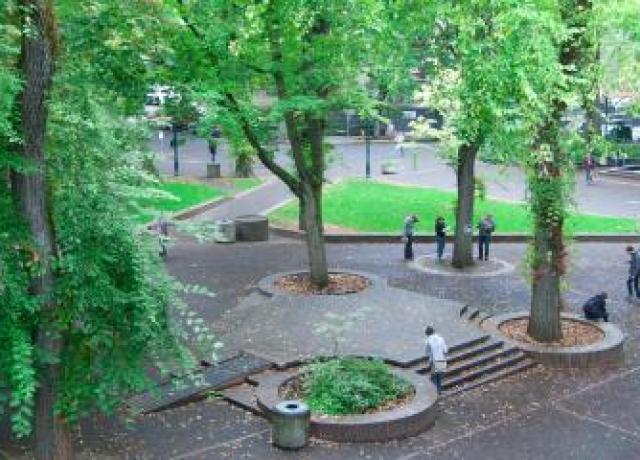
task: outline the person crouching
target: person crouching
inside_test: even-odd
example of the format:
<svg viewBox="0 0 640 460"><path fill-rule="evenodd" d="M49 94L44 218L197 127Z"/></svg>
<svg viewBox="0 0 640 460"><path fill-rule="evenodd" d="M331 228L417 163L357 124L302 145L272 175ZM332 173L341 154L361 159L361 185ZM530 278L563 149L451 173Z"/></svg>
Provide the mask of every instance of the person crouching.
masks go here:
<svg viewBox="0 0 640 460"><path fill-rule="evenodd" d="M606 301L608 297L607 292L603 292L591 298L583 305L583 309L584 313L586 319L596 321L602 318L604 322L608 322L608 313L606 309Z"/></svg>

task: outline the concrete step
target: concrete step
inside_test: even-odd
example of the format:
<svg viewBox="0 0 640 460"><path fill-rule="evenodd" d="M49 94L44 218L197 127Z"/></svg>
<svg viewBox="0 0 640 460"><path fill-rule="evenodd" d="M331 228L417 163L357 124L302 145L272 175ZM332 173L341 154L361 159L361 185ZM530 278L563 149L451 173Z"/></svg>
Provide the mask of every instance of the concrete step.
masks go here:
<svg viewBox="0 0 640 460"><path fill-rule="evenodd" d="M481 360L486 363L485 357L497 353L501 352L504 346L504 341L490 338L489 339L478 343L470 347L464 348L456 352L447 354L447 363L449 368L457 368L458 365L462 366L463 364L470 363L470 367L477 365L473 363ZM420 374L425 374L431 371L431 363L426 360L426 366L420 368L416 372ZM512 348L517 352L517 348L511 347Z"/></svg>
<svg viewBox="0 0 640 460"><path fill-rule="evenodd" d="M203 398L213 391L218 391L244 382L247 377L255 373L263 371L272 367L272 363L249 353L241 353L210 367L202 368L188 376L168 382L152 390L138 394L128 399L125 403L133 410L140 413L154 412L186 404Z"/></svg>
<svg viewBox="0 0 640 460"><path fill-rule="evenodd" d="M460 311L460 318L463 319L469 320L472 316L478 315L480 311L478 308L471 306L467 305L465 309L464 306Z"/></svg>
<svg viewBox="0 0 640 460"><path fill-rule="evenodd" d="M281 370L269 369L262 372L250 375L245 379L248 384L255 386L259 386L263 382L271 378L275 375L281 375L284 373L290 374L291 376L295 375L298 371L297 369Z"/></svg>
<svg viewBox="0 0 640 460"><path fill-rule="evenodd" d="M256 395L254 386L250 384L244 383L244 384L233 386L223 391L223 398L232 404L259 416L264 416L257 403Z"/></svg>
<svg viewBox="0 0 640 460"><path fill-rule="evenodd" d="M473 310L467 317L468 320L471 321L475 320L480 314L480 310L476 309Z"/></svg>
<svg viewBox="0 0 640 460"><path fill-rule="evenodd" d="M498 372L508 367L513 366L526 359L525 355L520 351L507 356L496 358L487 363L473 367L450 378L445 374L443 381L443 389L447 389L462 385L490 374Z"/></svg>
<svg viewBox="0 0 640 460"><path fill-rule="evenodd" d="M475 318L474 322L476 325L480 325L482 322L491 317L491 315L483 312L482 312Z"/></svg>
<svg viewBox="0 0 640 460"><path fill-rule="evenodd" d="M480 346L484 343L490 340L491 336L487 334L479 336L466 342L457 344L450 347L449 350L448 356L455 356L464 350L473 349L478 346ZM424 366L426 363L427 369L430 365L428 359L424 356L412 360L405 363L399 363L392 361L389 362L390 364L405 368L410 368L416 366ZM420 370L416 371L420 373Z"/></svg>
<svg viewBox="0 0 640 460"><path fill-rule="evenodd" d="M473 367L478 361L485 362L496 357L494 355L504 352L504 343L502 340L492 339L469 348L461 350L456 353L447 355L447 363L449 368L455 368L469 364ZM431 367L431 363L427 361L427 365L416 372L424 374L430 371ZM510 347L506 349L514 352L518 350L516 347Z"/></svg>
<svg viewBox="0 0 640 460"><path fill-rule="evenodd" d="M447 368L445 372L445 378L449 378L466 371L483 365L495 360L509 356L521 352L517 347L506 347L508 348L500 347L502 348L497 348L483 354L475 355L468 359L459 361Z"/></svg>
<svg viewBox="0 0 640 460"><path fill-rule="evenodd" d="M453 365L454 363L470 359L470 358L501 348L504 344L504 340L496 339L487 336L486 340L476 343L471 346L455 350L450 350L447 356L447 361L449 365Z"/></svg>
<svg viewBox="0 0 640 460"><path fill-rule="evenodd" d="M499 371L486 375L478 379L468 382L468 383L449 388L443 391L442 396L446 397L455 395L501 379L523 371L537 365L527 357L514 365L504 368Z"/></svg>
<svg viewBox="0 0 640 460"><path fill-rule="evenodd" d="M466 349L472 348L488 341L491 339L491 336L487 334L484 334L466 342L454 345L449 348L449 355L455 354L460 351Z"/></svg>

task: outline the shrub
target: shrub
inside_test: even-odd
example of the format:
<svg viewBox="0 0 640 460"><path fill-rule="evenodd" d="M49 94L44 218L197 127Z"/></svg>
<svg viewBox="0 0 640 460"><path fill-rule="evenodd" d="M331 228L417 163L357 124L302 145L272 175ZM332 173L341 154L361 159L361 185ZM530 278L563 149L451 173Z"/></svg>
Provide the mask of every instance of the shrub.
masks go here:
<svg viewBox="0 0 640 460"><path fill-rule="evenodd" d="M313 412L331 415L337 415L360 414L406 395L412 388L411 384L405 380L398 377L391 372L385 363L380 360L374 360L352 357L344 357L311 364L304 368L302 386L304 398L309 405Z"/></svg>

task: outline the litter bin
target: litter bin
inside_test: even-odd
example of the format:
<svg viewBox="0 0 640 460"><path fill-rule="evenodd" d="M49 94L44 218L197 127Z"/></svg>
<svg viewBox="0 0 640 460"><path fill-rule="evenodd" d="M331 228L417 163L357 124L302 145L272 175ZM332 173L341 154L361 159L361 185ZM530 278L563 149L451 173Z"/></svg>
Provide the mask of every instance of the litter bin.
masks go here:
<svg viewBox="0 0 640 460"><path fill-rule="evenodd" d="M230 243L235 242L236 230L234 221L229 219L225 219L223 220L219 220L215 222L214 235L214 240L219 243Z"/></svg>
<svg viewBox="0 0 640 460"><path fill-rule="evenodd" d="M271 414L272 432L272 443L277 447L290 450L299 449L307 445L309 437L310 411L307 405L299 401L289 400L277 404L272 410Z"/></svg>

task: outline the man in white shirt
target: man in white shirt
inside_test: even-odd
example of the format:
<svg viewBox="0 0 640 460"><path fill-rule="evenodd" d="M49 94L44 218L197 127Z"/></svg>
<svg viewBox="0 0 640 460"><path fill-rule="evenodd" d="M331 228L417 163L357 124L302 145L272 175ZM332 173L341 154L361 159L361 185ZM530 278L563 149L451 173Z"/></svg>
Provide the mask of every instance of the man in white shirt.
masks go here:
<svg viewBox="0 0 640 460"><path fill-rule="evenodd" d="M445 356L448 351L445 341L441 336L437 334L432 326L427 326L425 333L427 337L426 342L426 354L429 358L431 362L431 377L439 393L441 392L442 380L443 374L447 366L446 358Z"/></svg>

